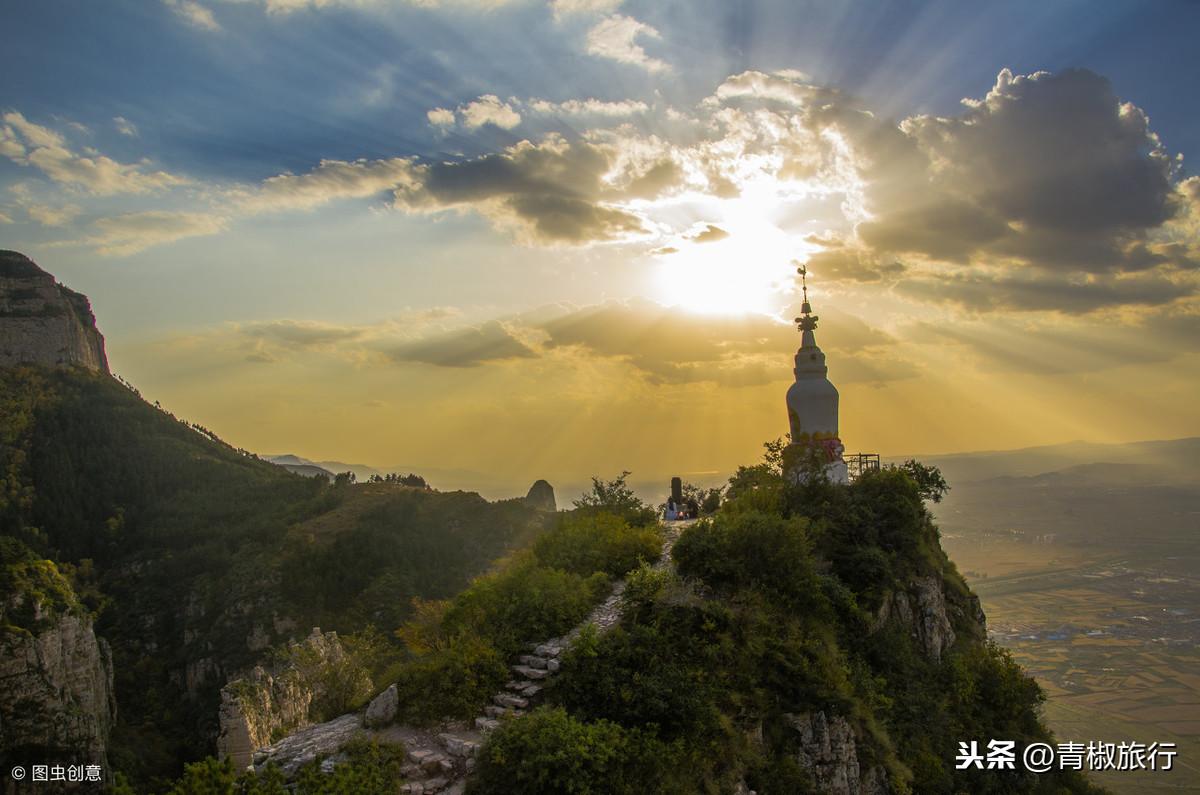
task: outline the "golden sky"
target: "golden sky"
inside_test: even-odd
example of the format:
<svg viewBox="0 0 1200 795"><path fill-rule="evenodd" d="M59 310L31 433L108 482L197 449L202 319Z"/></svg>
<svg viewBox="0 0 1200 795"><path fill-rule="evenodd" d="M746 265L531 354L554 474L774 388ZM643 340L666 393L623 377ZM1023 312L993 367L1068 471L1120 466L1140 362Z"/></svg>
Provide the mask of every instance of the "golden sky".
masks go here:
<svg viewBox="0 0 1200 795"><path fill-rule="evenodd" d="M644 481L681 473L710 482L759 457L761 441L783 435L798 303L795 264L806 263L847 449L894 455L1012 448L1077 440L1113 442L1198 435L1200 178L1188 176L1175 138L1193 144L1194 112L1167 112L1166 133L1152 122L1137 93L1164 102L1145 74L1075 68L1009 70L1004 62L1033 63L1071 20L1049 13L1028 37L990 35L963 22L963 39L929 62L906 31L901 44L856 41L858 56L887 45L868 73L856 74L847 55L770 43L773 28L801 23L768 2L753 15L753 55L715 28L687 28L685 14L615 0L491 3L476 20L471 4L272 3L169 2L138 21L159 26L123 88L92 84L129 67L110 54L85 55L77 94L49 59L71 44L69 26L43 42L47 62L12 81L12 105L0 111L0 240L92 297L115 370L165 406L249 450L379 466L425 468L492 494L517 493L539 476L570 484L628 469ZM483 27L505 42L531 36L542 44L502 53L466 35ZM153 64L174 75L171 90L153 83ZM255 57L235 81L220 71ZM55 84L66 91L58 107L43 99ZM823 23L848 36L845 17ZM1112 17L1111 37L1131 21ZM933 28L907 20L927 40Z"/></svg>

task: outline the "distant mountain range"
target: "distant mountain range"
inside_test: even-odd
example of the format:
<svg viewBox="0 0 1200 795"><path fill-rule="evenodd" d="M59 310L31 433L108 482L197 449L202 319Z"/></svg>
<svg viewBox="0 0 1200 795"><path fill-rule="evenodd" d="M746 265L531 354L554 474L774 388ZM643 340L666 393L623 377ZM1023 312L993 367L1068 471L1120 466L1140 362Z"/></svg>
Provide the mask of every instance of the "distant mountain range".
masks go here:
<svg viewBox="0 0 1200 795"><path fill-rule="evenodd" d="M1144 441L1120 444L1100 444L1077 441L1062 444L1001 451L987 451L939 455L911 456L925 463L937 466L952 486L1002 477L1029 477L1088 467L1087 476L1093 479L1106 478L1149 480L1161 483L1200 484L1200 436L1170 440ZM1084 470L1074 472L1074 476L1084 476ZM910 456L888 459L898 461Z"/></svg>

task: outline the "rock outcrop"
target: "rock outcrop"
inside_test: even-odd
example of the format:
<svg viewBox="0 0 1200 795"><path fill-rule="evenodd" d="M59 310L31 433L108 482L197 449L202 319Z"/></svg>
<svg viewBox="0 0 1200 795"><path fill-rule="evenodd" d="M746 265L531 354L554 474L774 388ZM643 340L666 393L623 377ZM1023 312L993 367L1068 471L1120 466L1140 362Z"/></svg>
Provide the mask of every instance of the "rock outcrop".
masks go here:
<svg viewBox="0 0 1200 795"><path fill-rule="evenodd" d="M940 661L944 653L954 644L956 637L943 588L943 580L939 576L915 577L907 591L894 591L885 597L872 625L872 631L876 631L894 621L906 628L912 637L916 640L927 657L934 661ZM974 604L977 615L970 618L983 623L982 611L976 598Z"/></svg>
<svg viewBox="0 0 1200 795"><path fill-rule="evenodd" d="M247 675L229 682L221 691L217 745L219 758L230 758L239 771L250 765L255 751L269 746L278 736L311 724L313 703L322 696L322 672L342 665L347 656L335 632L322 633L317 627L303 642L291 644L289 663L271 671L256 665ZM362 686L369 689L370 683L368 679Z"/></svg>
<svg viewBox="0 0 1200 795"><path fill-rule="evenodd" d="M98 765L107 772L108 736L116 717L112 657L107 643L95 636L91 619L79 608L57 609L34 592L21 589L8 595L0 616L0 758L34 764L51 760L65 764Z"/></svg>
<svg viewBox="0 0 1200 795"><path fill-rule="evenodd" d="M878 766L863 768L858 757L858 745L854 729L846 718L841 716L827 717L823 710L810 713L784 715L788 725L798 733L799 747L796 760L812 777L816 791L830 795L885 795L889 792L886 771Z"/></svg>
<svg viewBox="0 0 1200 795"><path fill-rule="evenodd" d="M94 371L109 372L103 338L98 329L87 297L60 284L31 260L16 251L0 250L0 367L26 363L50 366L80 366Z"/></svg>
<svg viewBox="0 0 1200 795"><path fill-rule="evenodd" d="M545 479L538 479L531 487L525 498L526 503L535 509L554 513L557 509L555 496L553 488Z"/></svg>

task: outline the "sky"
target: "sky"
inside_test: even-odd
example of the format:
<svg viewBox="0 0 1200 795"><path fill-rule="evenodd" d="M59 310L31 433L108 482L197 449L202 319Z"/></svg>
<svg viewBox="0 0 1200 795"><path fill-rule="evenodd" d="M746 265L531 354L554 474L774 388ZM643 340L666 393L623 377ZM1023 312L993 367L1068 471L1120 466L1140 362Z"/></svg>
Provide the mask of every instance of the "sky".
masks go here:
<svg viewBox="0 0 1200 795"><path fill-rule="evenodd" d="M796 265L807 266L820 343L841 396L841 434L848 450L907 456L1080 441L1115 442L1200 435L1196 395L1200 364L1200 183L1192 165L1199 157L1200 5L1192 3L645 2L613 0L0 0L6 44L0 51L0 247L19 250L92 301L114 370L180 416L207 426L232 443L262 453L456 473L494 495L519 492L538 477L569 484L632 469L635 478L716 481L760 457L762 442L784 434L799 302Z"/></svg>

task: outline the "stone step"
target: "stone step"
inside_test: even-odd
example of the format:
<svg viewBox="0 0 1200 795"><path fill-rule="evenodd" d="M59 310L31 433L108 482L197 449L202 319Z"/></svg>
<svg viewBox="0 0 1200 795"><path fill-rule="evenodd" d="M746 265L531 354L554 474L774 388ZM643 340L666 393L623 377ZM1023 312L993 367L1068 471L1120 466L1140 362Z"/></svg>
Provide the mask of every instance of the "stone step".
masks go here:
<svg viewBox="0 0 1200 795"><path fill-rule="evenodd" d="M464 738L448 733L438 734L439 740L451 757L458 758L472 758L476 756L480 747L480 743L472 739Z"/></svg>
<svg viewBox="0 0 1200 795"><path fill-rule="evenodd" d="M450 782L445 777L439 777L421 781L408 782L400 786L399 791L402 795L435 795L445 789Z"/></svg>
<svg viewBox="0 0 1200 795"><path fill-rule="evenodd" d="M529 680L511 680L506 683L505 688L511 691L520 692L532 686L535 686L533 682Z"/></svg>
<svg viewBox="0 0 1200 795"><path fill-rule="evenodd" d="M563 645L560 643L545 643L534 646L534 654L544 657L556 657L560 656L563 650Z"/></svg>
<svg viewBox="0 0 1200 795"><path fill-rule="evenodd" d="M485 733L492 731L500 726L499 721L488 717L476 717L474 723L478 730Z"/></svg>
<svg viewBox="0 0 1200 795"><path fill-rule="evenodd" d="M415 766L422 773L427 775L447 773L452 771L454 766L452 761L444 754L432 749L420 748L408 751L409 764L405 767ZM416 777L417 773L410 771L407 775Z"/></svg>
<svg viewBox="0 0 1200 795"><path fill-rule="evenodd" d="M548 666L548 660L544 657L533 655L520 655L519 660L520 663L531 668L540 669L546 669Z"/></svg>
<svg viewBox="0 0 1200 795"><path fill-rule="evenodd" d="M517 708L506 707L493 705L486 705L484 708L485 713L492 718L499 718L508 715L520 715L525 714L524 710Z"/></svg>
<svg viewBox="0 0 1200 795"><path fill-rule="evenodd" d="M532 680L541 680L546 678L550 673L544 669L536 669L521 665L515 665L511 669L520 676Z"/></svg>
<svg viewBox="0 0 1200 795"><path fill-rule="evenodd" d="M528 707L529 703L527 699L519 696L515 696L507 694L498 694L493 697L493 702L500 707L509 708L514 708L523 709Z"/></svg>
<svg viewBox="0 0 1200 795"><path fill-rule="evenodd" d="M531 698L537 695L543 689L542 685L527 683L527 686L518 691L521 695L527 698Z"/></svg>

